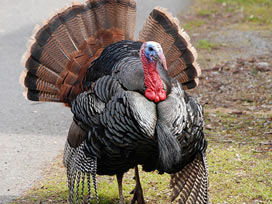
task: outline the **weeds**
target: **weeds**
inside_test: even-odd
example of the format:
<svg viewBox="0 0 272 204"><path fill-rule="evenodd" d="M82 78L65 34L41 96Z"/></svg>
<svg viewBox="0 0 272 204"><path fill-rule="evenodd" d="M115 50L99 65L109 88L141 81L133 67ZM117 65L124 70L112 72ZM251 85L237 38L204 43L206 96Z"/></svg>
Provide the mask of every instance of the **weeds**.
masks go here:
<svg viewBox="0 0 272 204"><path fill-rule="evenodd" d="M197 44L197 48L209 50L209 51L213 49L217 49L219 46L220 45L211 42L210 40L206 39L202 39L198 41Z"/></svg>

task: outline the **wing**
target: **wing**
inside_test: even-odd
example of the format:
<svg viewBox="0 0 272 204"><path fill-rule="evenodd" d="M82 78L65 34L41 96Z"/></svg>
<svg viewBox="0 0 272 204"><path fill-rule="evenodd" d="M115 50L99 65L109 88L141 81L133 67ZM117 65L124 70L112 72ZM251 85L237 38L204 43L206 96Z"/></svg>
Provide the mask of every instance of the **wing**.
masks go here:
<svg viewBox="0 0 272 204"><path fill-rule="evenodd" d="M179 203L208 203L208 177L206 159L206 151L207 143L204 137L203 130L204 123L203 119L202 108L196 99L186 94L181 86L177 81L173 80L172 93L168 96L167 100L158 104L158 120L164 121L165 129L169 130L168 137L174 137L179 145L179 151L176 151L176 154L173 153L174 146L168 150L163 148L164 160L167 162L172 161L171 165L163 165L162 170L171 173L171 180L170 185L173 190L171 197L171 201L177 199ZM164 159L166 154L168 157ZM159 152L161 147L159 145ZM163 144L165 144L165 138Z"/></svg>
<svg viewBox="0 0 272 204"><path fill-rule="evenodd" d="M86 140L86 153L90 155L99 158L98 163L98 173L103 174L113 174L126 172L130 168L134 167L138 163L144 163L147 159L147 151L156 152L154 136L156 123L156 106L139 93L132 91L124 90L120 83L113 77L109 75L100 78L95 84L92 90L80 94L72 103L72 110L77 125L89 132L91 136ZM148 156L152 157L152 153Z"/></svg>
<svg viewBox="0 0 272 204"><path fill-rule="evenodd" d="M208 172L206 158L206 154L207 142L204 137L203 130L204 124L202 107L196 99L186 94L186 109L188 114L187 119L186 126L181 135L177 137L178 140L181 145L182 153L182 166L186 165L181 170L176 173L171 175L171 180L170 185L173 189L172 194L172 200L178 199L179 203L193 203L208 204Z"/></svg>

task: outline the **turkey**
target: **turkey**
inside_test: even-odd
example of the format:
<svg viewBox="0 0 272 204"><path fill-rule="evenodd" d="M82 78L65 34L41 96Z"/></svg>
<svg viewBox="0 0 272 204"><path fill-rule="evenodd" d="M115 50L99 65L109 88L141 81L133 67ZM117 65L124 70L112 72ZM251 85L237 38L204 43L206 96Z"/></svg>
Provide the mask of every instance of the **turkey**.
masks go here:
<svg viewBox="0 0 272 204"><path fill-rule="evenodd" d="M63 160L67 170L69 193L68 203L91 202L91 179L94 187L96 200L99 202L97 194L96 175L117 175L120 203L125 203L122 191L122 180L124 173L134 167L136 184L133 197L131 203L145 204L138 172L138 165L141 165L143 170L149 172L157 170L159 174L166 173L171 174L170 187L172 188L171 201L177 200L178 203L208 203L208 178L206 158L206 151L207 143L204 137L203 130L204 125L202 107L196 99L188 94L183 90L195 88L198 84L198 78L201 71L196 61L197 55L191 44L188 36L179 26L178 20L172 17L165 9L158 7L153 10L148 17L136 41L134 39L136 4L135 0L90 0L85 3L75 3L58 12L41 26L37 26L29 43L28 49L23 57L23 64L26 69L22 74L21 79L25 87L25 95L27 99L35 101L60 102L71 108L74 117L70 127L65 147ZM84 187L86 192L84 196Z"/></svg>

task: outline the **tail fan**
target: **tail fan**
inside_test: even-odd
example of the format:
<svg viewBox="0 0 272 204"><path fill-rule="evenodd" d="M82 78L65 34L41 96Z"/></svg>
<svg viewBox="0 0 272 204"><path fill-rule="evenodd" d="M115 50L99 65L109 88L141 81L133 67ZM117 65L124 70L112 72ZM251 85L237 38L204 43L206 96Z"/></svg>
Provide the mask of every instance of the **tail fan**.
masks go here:
<svg viewBox="0 0 272 204"><path fill-rule="evenodd" d="M184 89L189 89L193 88L197 86L199 81L198 77L200 76L201 70L196 62L197 54L195 49L191 45L189 36L179 27L179 21L164 9L157 6L150 14L139 35L139 41L147 41L151 40L160 43L164 51L165 56L167 61L168 71L169 75L177 80L183 84Z"/></svg>
<svg viewBox="0 0 272 204"><path fill-rule="evenodd" d="M47 101L62 102L69 105L71 102L83 89L81 82L91 62L97 58L105 47L115 42L122 40L133 40L136 15L136 4L134 0L90 0L85 3L74 3L70 6L58 12L41 26L37 26L34 30L34 33L29 43L28 49L22 59L23 64L27 70L22 73L21 79L26 89L26 96L29 100L38 101Z"/></svg>
<svg viewBox="0 0 272 204"><path fill-rule="evenodd" d="M170 187L173 189L171 197L171 201L178 200L178 203L184 203L182 204L192 203L207 204L209 203L208 194L208 171L206 159L206 153L198 153L193 161L185 166L182 170L176 173L171 175Z"/></svg>

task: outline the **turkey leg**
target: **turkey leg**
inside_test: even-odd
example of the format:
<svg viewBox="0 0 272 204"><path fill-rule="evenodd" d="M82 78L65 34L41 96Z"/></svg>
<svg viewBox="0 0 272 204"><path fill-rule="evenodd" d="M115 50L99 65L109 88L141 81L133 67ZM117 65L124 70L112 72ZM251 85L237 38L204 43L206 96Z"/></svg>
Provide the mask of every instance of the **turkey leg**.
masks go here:
<svg viewBox="0 0 272 204"><path fill-rule="evenodd" d="M134 204L136 200L138 204L145 204L144 197L143 198L143 193L140 181L138 169L138 167L136 164L135 171L135 176L136 184L135 189L131 192L134 193L133 197L130 204Z"/></svg>
<svg viewBox="0 0 272 204"><path fill-rule="evenodd" d="M116 175L118 184L119 196L119 200L120 198L119 203L120 204L125 204L123 196L122 187L122 183L123 175L125 174L121 173L123 174L118 174Z"/></svg>

